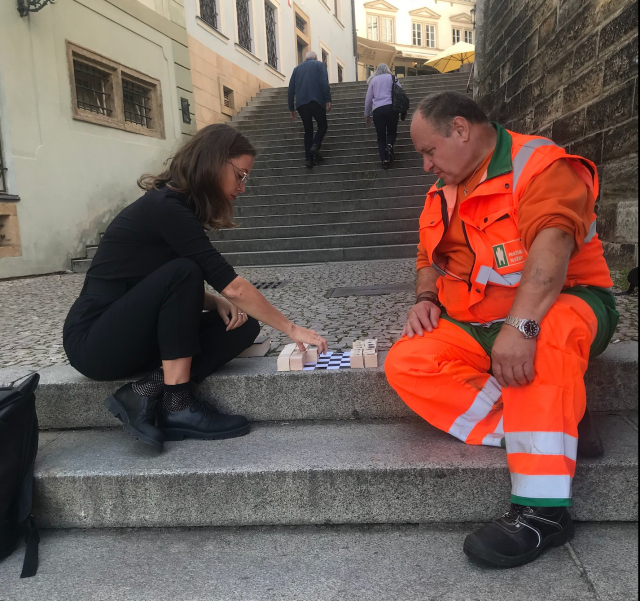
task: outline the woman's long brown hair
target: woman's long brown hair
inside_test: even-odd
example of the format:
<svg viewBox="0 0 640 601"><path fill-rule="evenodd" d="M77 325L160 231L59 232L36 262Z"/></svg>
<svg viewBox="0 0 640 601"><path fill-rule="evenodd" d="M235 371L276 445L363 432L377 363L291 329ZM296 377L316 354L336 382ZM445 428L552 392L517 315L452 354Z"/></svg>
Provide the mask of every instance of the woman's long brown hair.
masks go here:
<svg viewBox="0 0 640 601"><path fill-rule="evenodd" d="M192 139L185 143L169 161L166 170L157 175L145 174L138 180L138 186L144 190L158 189L165 185L171 189L189 195L188 204L206 228L216 230L234 227L233 216L233 203L224 197L220 184L221 174L227 160L245 155L256 156L257 152L249 140L236 129L226 124L213 124L201 129Z"/></svg>

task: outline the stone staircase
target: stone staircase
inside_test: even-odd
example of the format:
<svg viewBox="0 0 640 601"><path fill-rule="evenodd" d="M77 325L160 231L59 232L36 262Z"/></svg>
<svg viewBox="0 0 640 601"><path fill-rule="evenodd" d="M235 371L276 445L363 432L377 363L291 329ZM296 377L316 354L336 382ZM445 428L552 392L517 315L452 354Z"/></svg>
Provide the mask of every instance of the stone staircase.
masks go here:
<svg viewBox="0 0 640 601"><path fill-rule="evenodd" d="M264 265L413 257L418 239L417 222L428 188L436 179L424 173L420 156L414 150L409 135L410 117L399 125L395 167L382 172L377 151L375 129L364 126L364 103L367 87L366 81L332 85L333 108L329 116L329 129L321 151L326 160L310 171L304 165L303 129L300 120L292 122L287 111L287 88L265 89L232 121L260 150L246 193L237 199L236 206L239 228L212 235L215 246L233 265ZM401 82L415 107L421 98L431 92L453 90L466 93L467 78L463 73L406 78Z"/></svg>
<svg viewBox="0 0 640 601"><path fill-rule="evenodd" d="M301 121L291 122L287 106L287 88L271 88L263 90L234 118L232 124L245 134L260 151L244 195L239 196L235 203L238 228L210 234L213 244L235 266L285 264L414 257L418 238L417 222L428 190L436 178L423 172L421 158L414 149L409 136L410 116L399 124L395 166L387 171L381 170L377 150L375 129L364 126L364 104L367 82L332 84L333 109L329 115L329 131L324 141L322 151L325 161L310 171L304 165L303 131ZM468 75L455 73L405 78L401 81L414 106L428 93L450 90L466 93ZM98 246L88 246L86 257L72 260L72 272L87 272Z"/></svg>
<svg viewBox="0 0 640 601"><path fill-rule="evenodd" d="M247 437L221 441L187 441L166 444L160 456L122 431L117 421L104 409L103 400L123 382L93 382L62 364L42 369L37 399L41 434L37 465L34 513L40 526L49 529L42 546L41 579L17 582L19 555L0 565L0 581L10 586L10 601L49 599L311 599L428 599L415 591L408 597L361 596L353 583L343 582L341 595L282 596L263 594L237 573L236 593L207 596L207 590L183 596L175 591L156 597L122 592L82 596L71 573L83 567L85 559L74 556L76 543L86 550L92 571L104 560L129 576L125 589L140 586L138 569L111 555L114 544L120 552L148 536L125 528L287 527L273 535L289 548L294 538L303 546L282 562L299 561L306 545L320 545L318 537L342 535L345 550L370 531L370 524L395 525L396 530L376 531L381 544L393 544L407 524L423 524L439 533L445 524L453 530L446 550L468 577L472 568L462 560L461 535L473 528L468 522L491 520L504 510L509 500L509 478L503 449L467 446L416 418L388 386L383 369L276 373L275 358L236 359L202 384L199 393L203 398L214 399L221 411L244 413L254 424ZM593 361L587 374L588 399L607 449L603 459L578 461L573 516L582 521L633 522L638 518L637 343L620 343ZM192 541L208 535L176 528L173 535L157 534L200 562ZM228 552L245 536L262 536L266 531L216 530L213 542L225 537ZM235 560L252 564L280 551L259 546ZM9 385L30 372L27 368L0 369L0 385ZM167 547L158 548L146 547L150 564L160 557L173 562ZM350 525L351 530L332 530L326 536L307 529L313 525ZM558 592L554 597L518 595L518 599L579 598ZM409 556L421 546L419 537L403 549ZM443 556L435 571L451 569ZM208 586L206 575L194 574L201 586ZM312 558L299 569L318 569ZM413 562L403 567L411 574L417 565ZM181 574L174 583L184 583L188 575ZM70 529L90 529L85 536ZM556 549L556 563L566 556ZM463 593L448 599L471 599ZM50 556L53 548L66 559ZM272 577L261 572L261 581Z"/></svg>

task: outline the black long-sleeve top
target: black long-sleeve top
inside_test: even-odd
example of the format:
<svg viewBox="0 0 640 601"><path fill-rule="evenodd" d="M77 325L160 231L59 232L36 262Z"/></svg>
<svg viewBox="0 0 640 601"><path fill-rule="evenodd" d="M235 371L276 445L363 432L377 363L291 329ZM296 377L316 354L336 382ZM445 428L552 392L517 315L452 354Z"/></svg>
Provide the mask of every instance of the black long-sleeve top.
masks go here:
<svg viewBox="0 0 640 601"><path fill-rule="evenodd" d="M138 282L166 263L177 258L190 258L201 267L206 281L219 292L228 286L237 276L233 268L212 245L201 223L187 204L187 196L164 187L159 190L151 190L119 213L107 228L100 243L87 275L91 277L107 280L125 280L129 282Z"/></svg>

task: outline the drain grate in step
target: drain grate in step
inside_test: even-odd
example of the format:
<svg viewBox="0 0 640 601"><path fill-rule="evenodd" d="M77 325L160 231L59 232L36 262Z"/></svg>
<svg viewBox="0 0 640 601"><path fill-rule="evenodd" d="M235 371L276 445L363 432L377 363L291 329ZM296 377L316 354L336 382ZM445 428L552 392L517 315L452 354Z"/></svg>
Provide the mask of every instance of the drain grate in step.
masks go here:
<svg viewBox="0 0 640 601"><path fill-rule="evenodd" d="M353 296L373 296L405 292L415 292L415 283L404 283L402 284L382 285L355 287L343 287L330 289L325 295L326 298L333 298Z"/></svg>
<svg viewBox="0 0 640 601"><path fill-rule="evenodd" d="M252 282L253 286L260 290L276 289L282 287L287 282L283 281L261 281L257 282Z"/></svg>

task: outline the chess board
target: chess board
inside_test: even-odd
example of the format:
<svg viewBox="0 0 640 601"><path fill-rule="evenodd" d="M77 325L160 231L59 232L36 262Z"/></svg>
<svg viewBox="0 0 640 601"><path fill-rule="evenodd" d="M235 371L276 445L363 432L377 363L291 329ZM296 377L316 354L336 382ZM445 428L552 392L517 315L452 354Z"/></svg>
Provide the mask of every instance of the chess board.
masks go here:
<svg viewBox="0 0 640 601"><path fill-rule="evenodd" d="M338 353L330 351L328 353L319 355L317 363L308 363L303 366L303 371L327 370L350 369L350 352Z"/></svg>

